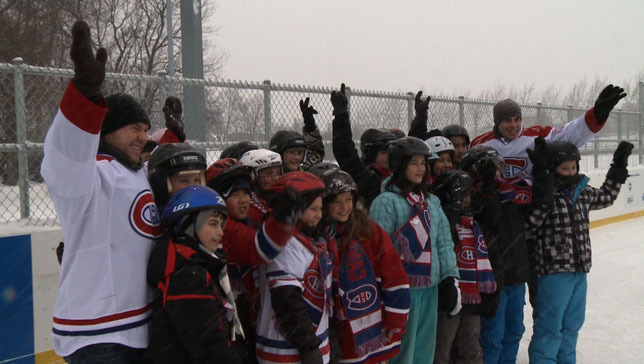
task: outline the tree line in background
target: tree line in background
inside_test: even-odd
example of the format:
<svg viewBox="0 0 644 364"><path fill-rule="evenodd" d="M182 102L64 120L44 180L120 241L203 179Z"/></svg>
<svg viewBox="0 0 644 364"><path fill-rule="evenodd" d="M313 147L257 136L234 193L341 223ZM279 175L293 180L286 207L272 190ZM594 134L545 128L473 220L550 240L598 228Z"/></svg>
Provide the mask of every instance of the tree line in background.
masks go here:
<svg viewBox="0 0 644 364"><path fill-rule="evenodd" d="M71 41L70 28L76 19L86 19L94 35L95 46L108 48L108 72L153 75L168 69L167 0L43 0L35 1L13 0L0 0L0 62L10 63L15 57L21 57L28 65L67 68L72 67L68 54ZM220 88L206 93L206 120L208 140L224 141L241 140L265 141L263 117L264 102L262 93L232 88ZM502 85L476 93L469 90L459 91L446 96L464 96L471 99L496 100L511 98L522 104L540 102L545 105L571 105L577 107L589 107L609 80L595 77L592 81L585 79L573 84L566 92L553 84L538 92L535 82L521 87L509 87ZM42 120L51 120L68 79L59 77L25 76L25 100L27 107L27 140L35 142L43 142L49 123ZM405 107L398 105L398 100L381 100L380 103L352 107L355 136L370 124L387 125L394 121L403 130L406 125ZM109 80L104 83L105 92L110 93L116 90L130 93L139 99L151 116L154 128L162 127L159 106L163 104L161 86L155 82L117 81ZM11 74L0 74L0 81L7 86L0 93L0 143L16 143L16 125ZM226 60L226 54L218 49L212 40L217 28L204 26L204 71L207 79L221 76ZM622 110L638 112L639 82L644 80L644 69L631 80L621 83L628 95L619 105ZM177 74L181 74L180 0L172 0L173 14L174 63ZM0 181L6 184L15 184L17 180L17 168L16 153L0 153ZM38 181L41 153L29 153L30 178ZM203 25L214 15L216 7L214 0L202 0ZM282 119L293 125L275 125L273 131L286 127L300 128L298 112ZM454 112L430 116L443 119L447 114L458 117ZM190 107L189 100L184 100L185 107ZM325 136L331 131L321 130ZM292 106L295 111L297 99Z"/></svg>

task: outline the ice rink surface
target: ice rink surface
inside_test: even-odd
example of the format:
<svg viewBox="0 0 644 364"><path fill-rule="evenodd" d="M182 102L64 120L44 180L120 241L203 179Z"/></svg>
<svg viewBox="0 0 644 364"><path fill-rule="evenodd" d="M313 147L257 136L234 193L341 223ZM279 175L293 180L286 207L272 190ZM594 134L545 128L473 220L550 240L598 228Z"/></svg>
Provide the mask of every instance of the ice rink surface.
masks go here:
<svg viewBox="0 0 644 364"><path fill-rule="evenodd" d="M588 278L588 288L586 318L584 325L580 332L577 349L577 363L583 364L618 363L644 363L644 216L618 223L591 229L592 257L592 266ZM526 331L522 339L517 360L517 364L528 364L528 347L532 333L531 307L526 303L525 320Z"/></svg>

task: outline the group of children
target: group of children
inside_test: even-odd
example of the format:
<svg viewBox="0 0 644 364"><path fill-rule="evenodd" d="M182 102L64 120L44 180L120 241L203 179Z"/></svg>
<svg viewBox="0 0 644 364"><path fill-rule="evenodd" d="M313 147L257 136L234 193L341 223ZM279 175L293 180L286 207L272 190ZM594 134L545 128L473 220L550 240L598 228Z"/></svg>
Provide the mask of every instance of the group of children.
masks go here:
<svg viewBox="0 0 644 364"><path fill-rule="evenodd" d="M338 164L324 162L324 150L308 98L299 102L304 120L303 132L278 131L265 149L244 141L222 151L220 159L208 167L202 153L185 143L175 99L166 104L167 128L143 169L141 135L150 125L148 117L129 120L112 115L141 108L132 99L101 98L99 81L85 78L78 70L46 142L43 175L48 182L63 178L50 159L63 154L82 175L103 181L106 173L122 178L139 179L144 169L155 200L139 204L140 193L130 208L130 225L139 226L138 216L153 223L136 231L137 235L155 240L150 250L119 250L124 262L134 253L149 257L146 277L153 299L149 316L147 307L137 311L142 326L150 321L146 361L157 363L382 363L498 363L515 360L524 319L507 292L525 292L524 281L508 281L508 272L516 266L534 273L534 331L529 350L531 363L575 363L576 339L584 319L588 271L590 267L589 211L611 205L627 177L627 160L634 145L620 142L602 188L591 188L579 170L580 155L576 145L563 139L582 129L572 141L581 145L599 130L624 91L610 86L603 91L592 110L561 128L523 129L519 106L507 99L494 106L494 131L471 142L466 129L455 124L440 130L427 130L428 99L416 94L416 115L408 134L396 129L369 129L361 135L360 157L353 141L344 86L330 95L333 108L333 152ZM87 138L86 152L97 145L96 128L104 121L96 111L91 123L82 124L78 104L94 110L106 103L109 110L102 127L99 149L111 154L82 170L62 142L65 132ZM70 206L80 200L63 200L79 191L58 184L52 189L58 206ZM60 216L63 228L85 236L69 210ZM83 251L72 250L61 262L67 272ZM57 320L54 334L62 337L73 320ZM73 38L89 44L89 29L77 28ZM517 212L518 225L506 229L508 212ZM98 191L107 206L120 196ZM123 171L109 172L113 159L124 165ZM505 329L506 322L519 321L521 330ZM511 153L528 156L519 167ZM71 345L65 357L79 362ZM526 264L516 261L529 251L533 252ZM92 213L83 217L100 228ZM131 144L121 143L132 132ZM134 327L127 323L111 331Z"/></svg>
<svg viewBox="0 0 644 364"><path fill-rule="evenodd" d="M164 347L192 345L217 322L228 336L204 335L220 344L203 346L203 354L189 356L195 360L227 348L229 354L245 362L278 363L375 363L388 360L392 363L484 363L485 344L481 346L481 322L495 317L504 285L502 256L497 242L503 238L501 210L504 160L495 149L484 145L471 147L466 129L454 124L441 130L425 131L426 141L394 130L368 129L361 139L362 155L357 168L349 169L362 184L378 172L379 192L361 191L352 175L341 169L353 155L345 149L337 164L321 161L324 149L309 148L320 138L306 138L295 131L280 131L271 139L270 151L242 141L221 152L223 157L208 168L185 165L184 171L195 170L195 183L212 187L189 187L170 200L162 214L167 236L154 249L190 241L193 253L202 250L202 259L222 262L207 273L212 291L220 293L210 304L219 306L219 313L184 327L193 333ZM574 144L562 141L547 142L538 136L533 150L527 150L534 165L534 193L525 226L533 252L531 267L536 274L539 291L530 355L534 363L554 357L561 362L574 362L576 336L583 322L586 272L590 269L588 211L611 205L626 177L626 159L633 146L623 141L616 153L615 161L601 190L586 186L587 178L578 173L579 151ZM274 215L275 200L289 191L296 199L292 234L278 254L259 262L241 262L226 255L227 248L243 242L241 238L222 245L227 233L239 235L239 229L249 229L251 237L267 217ZM333 93L335 126L348 119L342 91ZM148 278L165 296L167 287L160 282L184 275L165 266L164 274ZM307 99L300 104L309 130L317 131ZM155 155L176 144L161 145L150 158L150 177L153 188ZM155 362L173 362L163 350L158 350ZM417 95L417 115L428 104ZM152 342L161 332L153 319ZM210 204L193 200L211 193ZM162 207L165 191L154 191ZM182 173L177 170L167 174L168 180ZM553 297L568 296L553 305ZM169 311L167 301L159 309ZM180 314L173 319L185 321Z"/></svg>

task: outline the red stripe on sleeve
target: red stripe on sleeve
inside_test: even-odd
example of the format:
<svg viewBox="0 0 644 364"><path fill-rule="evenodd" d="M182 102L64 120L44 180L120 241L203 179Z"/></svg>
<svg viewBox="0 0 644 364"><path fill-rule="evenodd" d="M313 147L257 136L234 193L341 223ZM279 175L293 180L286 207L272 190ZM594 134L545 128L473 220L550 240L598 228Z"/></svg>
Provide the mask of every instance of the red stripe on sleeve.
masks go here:
<svg viewBox="0 0 644 364"><path fill-rule="evenodd" d="M593 107L585 113L585 120L586 124L590 130L594 133L596 133L600 131L606 123L604 122L601 124L598 123L594 110L594 107Z"/></svg>
<svg viewBox="0 0 644 364"><path fill-rule="evenodd" d="M271 215L265 221L264 225L264 229L269 238L276 244L281 247L285 247L294 232L294 226L287 225L279 222Z"/></svg>
<svg viewBox="0 0 644 364"><path fill-rule="evenodd" d="M105 115L108 109L107 104L104 99L97 104L91 101L81 94L70 81L60 104L60 109L65 118L79 128L91 134L99 134Z"/></svg>
<svg viewBox="0 0 644 364"><path fill-rule="evenodd" d="M183 300L190 299L209 299L214 300L215 298L211 295L186 294L188 295L178 295L168 296L167 299L169 301Z"/></svg>

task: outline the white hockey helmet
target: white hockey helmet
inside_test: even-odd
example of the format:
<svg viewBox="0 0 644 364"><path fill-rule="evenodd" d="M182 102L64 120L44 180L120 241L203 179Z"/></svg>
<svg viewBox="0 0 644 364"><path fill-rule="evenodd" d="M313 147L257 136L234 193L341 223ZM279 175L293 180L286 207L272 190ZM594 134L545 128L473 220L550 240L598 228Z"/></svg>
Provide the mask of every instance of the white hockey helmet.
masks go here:
<svg viewBox="0 0 644 364"><path fill-rule="evenodd" d="M428 146L432 152L430 159L439 159L439 154L443 152L449 152L453 155L455 153L455 149L452 142L447 137L441 136L436 136L428 138L424 141Z"/></svg>
<svg viewBox="0 0 644 364"><path fill-rule="evenodd" d="M282 160L280 154L266 149L258 149L245 152L238 161L240 165L244 166L249 169L253 180L256 180L258 171L267 168L275 166L282 167Z"/></svg>

